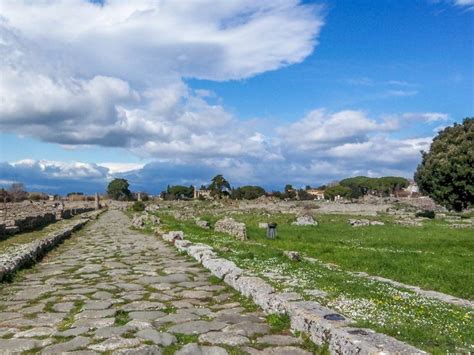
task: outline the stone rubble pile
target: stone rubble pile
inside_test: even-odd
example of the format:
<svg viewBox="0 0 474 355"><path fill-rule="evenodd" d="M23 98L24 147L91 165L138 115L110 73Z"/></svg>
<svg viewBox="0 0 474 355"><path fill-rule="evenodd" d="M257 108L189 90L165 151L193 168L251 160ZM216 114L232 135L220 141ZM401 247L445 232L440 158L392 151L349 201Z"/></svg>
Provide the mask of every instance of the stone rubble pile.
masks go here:
<svg viewBox="0 0 474 355"><path fill-rule="evenodd" d="M196 225L197 225L202 228L206 229L210 229L210 223L208 221L199 219L198 217L196 220Z"/></svg>
<svg viewBox="0 0 474 355"><path fill-rule="evenodd" d="M132 219L131 224L132 227L139 229L143 229L145 228L147 223L149 223L155 225L159 225L161 222L159 218L157 216L153 215L149 215L146 213L142 213L144 214L135 214Z"/></svg>
<svg viewBox="0 0 474 355"><path fill-rule="evenodd" d="M375 225L384 225L384 223L380 221L372 221L365 219L349 219L349 224L353 227L357 227Z"/></svg>
<svg viewBox="0 0 474 355"><path fill-rule="evenodd" d="M160 206L156 204L150 204L146 206L145 211L147 212L154 213L152 212L157 212L160 208Z"/></svg>
<svg viewBox="0 0 474 355"><path fill-rule="evenodd" d="M184 233L181 231L170 231L170 232L163 234L162 237L165 240L169 242L173 242L177 240L182 240L184 237Z"/></svg>
<svg viewBox="0 0 474 355"><path fill-rule="evenodd" d="M411 227L421 227L422 225L422 219L418 219L414 218L412 219L406 218L402 218L404 219L399 219L394 221L394 223L399 225Z"/></svg>
<svg viewBox="0 0 474 355"><path fill-rule="evenodd" d="M24 202L0 204L0 240L17 233L27 232L35 229L61 220L70 218L78 214L91 211L95 209L94 202L88 201L69 202L47 201L34 202L30 201L22 201Z"/></svg>
<svg viewBox="0 0 474 355"><path fill-rule="evenodd" d="M214 275L219 278L246 297L251 297L255 303L267 313L285 313L290 316L292 330L308 334L311 340L318 345L329 344L329 353L346 354L375 354L398 353L425 354L425 352L405 343L383 334L377 333L369 329L355 328L350 326L353 321L313 301L304 301L301 296L296 293L279 293L269 284L261 278L254 276L247 276L244 271L233 262L217 256L212 247L204 244L194 244L186 240L178 240L173 243L179 250L184 251L198 261Z"/></svg>
<svg viewBox="0 0 474 355"><path fill-rule="evenodd" d="M318 225L318 222L314 220L312 216L308 215L304 215L304 216L297 217L297 219L296 221L292 223L292 225L301 226L311 226Z"/></svg>
<svg viewBox="0 0 474 355"><path fill-rule="evenodd" d="M301 256L299 252L295 251L285 251L284 253L290 260L297 261L301 261Z"/></svg>
<svg viewBox="0 0 474 355"><path fill-rule="evenodd" d="M215 223L215 228L214 226L215 231L220 232L226 233L230 235L235 237L240 240L246 240L247 236L246 227L244 223L238 222L233 219L234 218L229 217L225 217Z"/></svg>

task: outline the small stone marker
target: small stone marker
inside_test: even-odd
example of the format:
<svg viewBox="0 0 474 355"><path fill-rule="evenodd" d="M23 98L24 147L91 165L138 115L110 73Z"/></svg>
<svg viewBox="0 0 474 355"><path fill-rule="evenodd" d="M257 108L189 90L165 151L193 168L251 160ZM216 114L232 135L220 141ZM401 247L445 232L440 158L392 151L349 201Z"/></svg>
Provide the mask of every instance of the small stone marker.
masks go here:
<svg viewBox="0 0 474 355"><path fill-rule="evenodd" d="M99 194L96 191L95 196L95 210L99 210L100 208Z"/></svg>
<svg viewBox="0 0 474 355"><path fill-rule="evenodd" d="M276 235L277 231L276 233L277 224L275 223L268 223L267 226L267 238L271 239L275 239Z"/></svg>

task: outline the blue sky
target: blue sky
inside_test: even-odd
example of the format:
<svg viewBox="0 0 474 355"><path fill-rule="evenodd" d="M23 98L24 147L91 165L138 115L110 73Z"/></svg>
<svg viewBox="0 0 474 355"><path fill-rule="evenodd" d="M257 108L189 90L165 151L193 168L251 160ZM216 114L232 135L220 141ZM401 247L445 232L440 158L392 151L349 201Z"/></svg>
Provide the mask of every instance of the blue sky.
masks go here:
<svg viewBox="0 0 474 355"><path fill-rule="evenodd" d="M473 66L474 0L424 1L346 1L300 2L291 0L254 3L246 0L224 3L203 0L179 6L172 2L139 1L129 4L112 0L100 6L79 0L57 1L42 7L30 2L1 2L0 10L0 183L6 185L21 180L30 189L65 193L70 190L102 191L113 176L126 176L134 188L156 193L169 184L203 184L217 173L223 173L234 185L257 184L276 190L288 182L297 186L316 185L354 175L399 175L411 177L420 157L419 151L427 148L437 130L474 114ZM47 30L54 22L56 33ZM28 14L35 20L25 21Z"/></svg>

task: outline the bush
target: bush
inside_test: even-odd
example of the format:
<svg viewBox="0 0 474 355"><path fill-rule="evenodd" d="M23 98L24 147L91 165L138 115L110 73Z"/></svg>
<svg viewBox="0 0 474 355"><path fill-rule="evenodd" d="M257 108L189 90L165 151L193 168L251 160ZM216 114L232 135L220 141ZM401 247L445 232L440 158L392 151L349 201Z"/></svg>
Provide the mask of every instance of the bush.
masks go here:
<svg viewBox="0 0 474 355"><path fill-rule="evenodd" d="M414 215L417 217L423 217L433 219L435 218L435 212L430 210L425 210L423 211L418 212Z"/></svg>
<svg viewBox="0 0 474 355"><path fill-rule="evenodd" d="M45 193L32 192L28 194L28 199L32 201L35 201L48 200L48 195L44 194Z"/></svg>
<svg viewBox="0 0 474 355"><path fill-rule="evenodd" d="M136 201L132 206L132 210L136 212L141 212L145 210L145 204L141 201Z"/></svg>

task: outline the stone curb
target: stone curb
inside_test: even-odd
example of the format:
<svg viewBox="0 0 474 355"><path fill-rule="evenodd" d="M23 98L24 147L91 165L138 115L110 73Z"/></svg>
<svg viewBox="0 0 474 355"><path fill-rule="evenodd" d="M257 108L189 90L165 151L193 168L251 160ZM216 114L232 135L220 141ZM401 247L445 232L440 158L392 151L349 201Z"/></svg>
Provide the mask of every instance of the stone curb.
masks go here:
<svg viewBox="0 0 474 355"><path fill-rule="evenodd" d="M300 295L296 293L279 293L269 284L259 277L245 275L245 271L238 267L231 261L217 256L212 247L201 243L193 243L184 239L184 233L177 238L171 238L169 234L164 234L163 239L174 244L179 251L185 252L199 262L215 276L219 278L244 296L249 297L267 313L286 313L290 316L292 330L306 333L313 342L318 345L328 344L331 354L381 354L394 353L425 354L427 353L410 345L391 337L369 329L355 328L349 326L353 321L313 301L303 301ZM174 237L178 234L174 232Z"/></svg>
<svg viewBox="0 0 474 355"><path fill-rule="evenodd" d="M95 220L104 210L93 212L84 218L79 219L78 221L59 230L51 233L42 239L7 249L5 253L0 255L0 282L11 276L17 271L26 266L33 265L57 245L64 240L71 236L73 232L82 228L85 224L91 220Z"/></svg>

